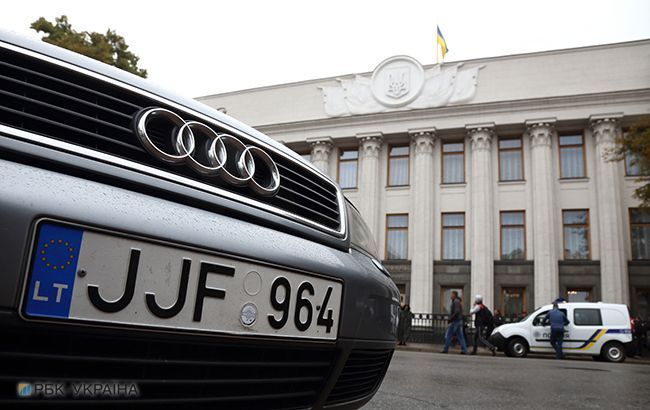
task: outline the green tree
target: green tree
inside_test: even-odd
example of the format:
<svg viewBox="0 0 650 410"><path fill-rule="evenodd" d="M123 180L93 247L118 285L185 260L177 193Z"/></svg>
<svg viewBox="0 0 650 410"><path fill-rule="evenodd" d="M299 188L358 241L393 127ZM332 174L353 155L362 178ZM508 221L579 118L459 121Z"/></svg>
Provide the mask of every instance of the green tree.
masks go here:
<svg viewBox="0 0 650 410"><path fill-rule="evenodd" d="M637 168L639 176L637 180L643 184L635 190L634 196L641 201L643 207L650 207L650 120L633 125L627 132L622 134L617 140L617 146L613 153L613 160L624 160L627 156L631 166Z"/></svg>
<svg viewBox="0 0 650 410"><path fill-rule="evenodd" d="M138 67L139 57L127 50L129 47L122 36L118 35L114 30L108 29L105 34L95 32L77 31L73 29L66 16L56 17L53 23L42 17L29 26L36 31L45 33L41 40L56 45L114 66L142 77L147 78L147 70Z"/></svg>

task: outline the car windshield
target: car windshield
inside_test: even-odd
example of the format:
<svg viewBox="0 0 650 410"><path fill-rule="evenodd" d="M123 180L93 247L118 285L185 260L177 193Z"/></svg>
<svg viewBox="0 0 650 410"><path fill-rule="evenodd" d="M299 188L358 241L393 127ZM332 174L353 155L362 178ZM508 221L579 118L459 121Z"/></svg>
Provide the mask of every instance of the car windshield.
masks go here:
<svg viewBox="0 0 650 410"><path fill-rule="evenodd" d="M532 323L533 326L548 326L548 322L546 322L546 316L550 311L552 309L540 309L532 313L532 315L536 315L535 318ZM566 308L561 308L560 310L566 317L568 314L568 312ZM527 318L523 318L522 321L526 319Z"/></svg>
<svg viewBox="0 0 650 410"><path fill-rule="evenodd" d="M537 312L531 312L533 313L529 313L518 320L518 322L522 322L526 320L532 315L536 313Z"/></svg>

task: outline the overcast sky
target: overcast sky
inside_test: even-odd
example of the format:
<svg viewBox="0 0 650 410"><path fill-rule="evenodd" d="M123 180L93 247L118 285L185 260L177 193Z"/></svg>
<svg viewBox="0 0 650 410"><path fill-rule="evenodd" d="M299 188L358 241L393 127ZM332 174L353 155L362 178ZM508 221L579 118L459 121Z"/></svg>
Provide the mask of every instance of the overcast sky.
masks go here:
<svg viewBox="0 0 650 410"><path fill-rule="evenodd" d="M435 62L435 27L439 24L450 49L446 62L475 58L650 38L650 0L612 0L474 1L452 0L440 1L382 0L366 1L340 0L314 1L209 1L205 0L157 1L22 0L4 6L0 16L0 27L35 38L40 38L28 25L42 15L50 20L65 13L75 29L104 32L109 27L125 37L133 52L141 57L141 66L148 70L150 80L191 97L255 87L373 70L380 61L394 54L407 54L426 64Z"/></svg>

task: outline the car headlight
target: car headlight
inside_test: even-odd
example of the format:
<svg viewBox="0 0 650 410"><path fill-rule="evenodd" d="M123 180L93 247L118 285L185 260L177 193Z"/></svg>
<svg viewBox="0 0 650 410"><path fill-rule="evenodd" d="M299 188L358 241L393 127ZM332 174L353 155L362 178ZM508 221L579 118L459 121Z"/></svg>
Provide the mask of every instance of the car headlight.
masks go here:
<svg viewBox="0 0 650 410"><path fill-rule="evenodd" d="M378 260L378 251L377 246L371 231L361 216L358 210L350 203L346 200L346 211L348 216L350 240L352 245L365 251L375 258L373 262L380 270L384 271L385 269Z"/></svg>

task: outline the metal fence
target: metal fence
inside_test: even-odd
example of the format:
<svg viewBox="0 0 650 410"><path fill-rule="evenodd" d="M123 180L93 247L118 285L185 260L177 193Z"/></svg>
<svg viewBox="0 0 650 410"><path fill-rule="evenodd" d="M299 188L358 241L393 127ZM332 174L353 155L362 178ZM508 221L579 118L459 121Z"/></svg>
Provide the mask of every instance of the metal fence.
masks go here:
<svg viewBox="0 0 650 410"><path fill-rule="evenodd" d="M439 344L444 343L445 334L448 324L449 314L421 313L414 313L411 322L410 332L408 336L407 342ZM470 346L474 331L472 316L464 316L464 324L465 338ZM518 318L504 318L504 323L516 322Z"/></svg>
<svg viewBox="0 0 650 410"><path fill-rule="evenodd" d="M407 341L417 343L440 343L444 342L445 333L447 328L449 315L424 313L415 313L411 323L411 330Z"/></svg>

